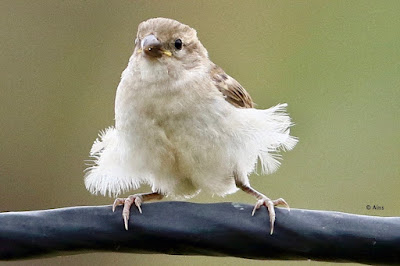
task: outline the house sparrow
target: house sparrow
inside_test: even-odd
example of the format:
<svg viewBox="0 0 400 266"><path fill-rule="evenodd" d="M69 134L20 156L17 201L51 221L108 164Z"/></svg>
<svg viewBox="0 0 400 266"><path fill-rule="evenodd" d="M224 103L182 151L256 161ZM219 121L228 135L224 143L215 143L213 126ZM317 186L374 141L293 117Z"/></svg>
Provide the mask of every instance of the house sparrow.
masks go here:
<svg viewBox="0 0 400 266"><path fill-rule="evenodd" d="M123 72L116 94L115 107L115 126L102 131L92 147L90 154L94 159L92 166L88 168L85 177L85 186L91 193L114 196L132 189L137 189L142 183L151 185L152 192L132 195L126 198L117 198L113 205L113 212L118 205L124 205L122 213L126 231L128 227L130 207L134 203L141 213L141 203L149 200L160 199L164 196L173 196L177 198L190 198L202 191L222 196L233 193L240 189L256 197L257 201L252 214L263 205L267 207L270 219L270 233L273 233L275 217L274 206L281 204L289 207L284 199L272 200L251 187L248 176L255 170L257 161L261 163L262 172L268 174L276 171L280 164L278 151L292 149L298 140L288 134L293 123L285 112L287 104L281 104L265 110L255 109L251 97L241 85L210 60L206 49L200 42L194 29L175 20L163 18L153 18L139 24L134 50L127 67Z"/></svg>

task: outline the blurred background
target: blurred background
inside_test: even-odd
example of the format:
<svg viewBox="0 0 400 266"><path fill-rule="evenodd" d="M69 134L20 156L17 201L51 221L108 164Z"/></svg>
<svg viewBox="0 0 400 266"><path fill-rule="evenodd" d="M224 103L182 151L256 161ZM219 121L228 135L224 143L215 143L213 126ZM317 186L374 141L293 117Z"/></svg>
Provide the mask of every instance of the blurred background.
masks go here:
<svg viewBox="0 0 400 266"><path fill-rule="evenodd" d="M0 5L1 58L0 66L0 211L37 210L70 206L111 204L114 199L90 194L84 187L83 172L90 148L99 131L113 124L115 91L132 51L137 27L140 22L152 17L162 16L176 19L195 28L200 39L209 52L211 59L246 88L260 108L267 108L278 103L288 102L291 115L296 124L291 132L301 140L295 149L283 155L283 164L277 173L267 176L253 176L250 181L254 187L272 198L284 197L292 208L327 210L378 216L400 216L399 190L400 186L400 1L263 1L78 1L15 1L1 0ZM88 265L137 265L176 265L180 264L203 265L254 265L269 264L288 265L288 262L264 262L232 258L189 257L183 256L92 253L9 263L5 265ZM212 202L233 201L254 204L256 200L242 192L222 198L201 194L192 202ZM382 206L383 210L367 210L366 205ZM313 262L303 261L289 263L303 265ZM147 186L139 191L150 191Z"/></svg>

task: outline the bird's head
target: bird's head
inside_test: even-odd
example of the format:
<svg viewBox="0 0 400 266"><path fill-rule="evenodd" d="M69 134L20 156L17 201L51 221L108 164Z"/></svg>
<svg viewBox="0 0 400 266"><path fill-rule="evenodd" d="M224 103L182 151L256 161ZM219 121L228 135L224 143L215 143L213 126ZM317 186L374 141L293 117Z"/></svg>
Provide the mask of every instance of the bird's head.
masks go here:
<svg viewBox="0 0 400 266"><path fill-rule="evenodd" d="M164 18L152 18L141 23L138 28L137 36L135 42L135 50L133 56L139 61L145 61L152 64L161 64L167 66L171 72L182 70L192 70L203 65L205 61L208 61L208 55L206 50L197 37L196 31L192 28L175 20Z"/></svg>

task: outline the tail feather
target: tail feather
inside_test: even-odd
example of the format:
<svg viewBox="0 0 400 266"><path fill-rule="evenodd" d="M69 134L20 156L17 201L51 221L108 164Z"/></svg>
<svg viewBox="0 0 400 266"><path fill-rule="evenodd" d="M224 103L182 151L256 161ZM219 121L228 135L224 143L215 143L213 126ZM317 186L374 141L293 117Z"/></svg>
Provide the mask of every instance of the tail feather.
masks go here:
<svg viewBox="0 0 400 266"><path fill-rule="evenodd" d="M265 130L260 137L262 144L259 146L264 148L264 150L260 150L258 156L262 172L268 174L274 172L279 168L281 156L280 156L279 152L293 149L299 140L296 137L290 136L290 127L294 125L286 111L287 103L279 104L266 110L263 110L265 120Z"/></svg>
<svg viewBox="0 0 400 266"><path fill-rule="evenodd" d="M85 186L91 193L96 194L100 193L101 195L116 196L132 189L137 189L140 184L140 179L132 177L130 171L126 168L129 164L125 163L119 159L121 154L126 146L124 143L119 143L122 138L118 138L116 129L113 127L109 127L99 133L99 137L94 142L89 155L92 157L91 164L85 171Z"/></svg>

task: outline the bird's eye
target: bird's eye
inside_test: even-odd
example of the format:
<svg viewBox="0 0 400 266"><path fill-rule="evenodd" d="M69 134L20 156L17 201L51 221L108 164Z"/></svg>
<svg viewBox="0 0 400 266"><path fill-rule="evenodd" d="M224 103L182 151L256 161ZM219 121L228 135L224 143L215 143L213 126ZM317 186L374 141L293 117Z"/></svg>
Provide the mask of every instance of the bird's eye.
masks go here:
<svg viewBox="0 0 400 266"><path fill-rule="evenodd" d="M182 48L182 44L183 46L182 41L181 39L176 39L174 44L176 49L181 50Z"/></svg>

